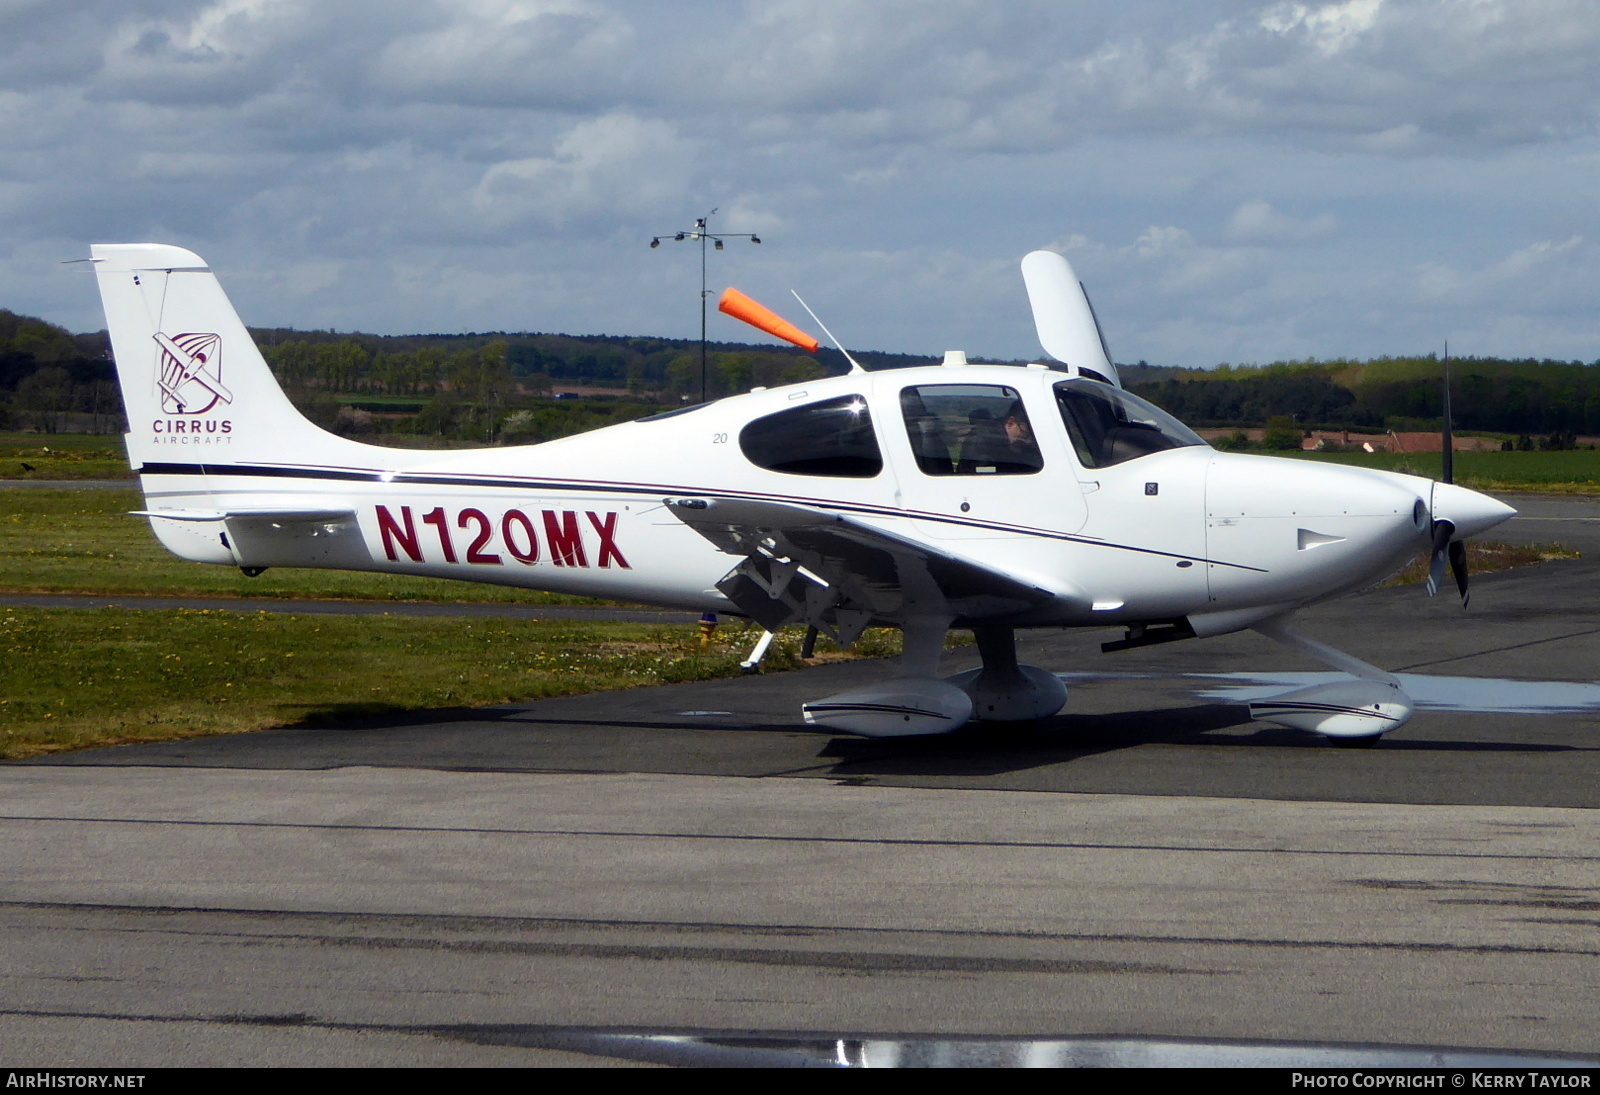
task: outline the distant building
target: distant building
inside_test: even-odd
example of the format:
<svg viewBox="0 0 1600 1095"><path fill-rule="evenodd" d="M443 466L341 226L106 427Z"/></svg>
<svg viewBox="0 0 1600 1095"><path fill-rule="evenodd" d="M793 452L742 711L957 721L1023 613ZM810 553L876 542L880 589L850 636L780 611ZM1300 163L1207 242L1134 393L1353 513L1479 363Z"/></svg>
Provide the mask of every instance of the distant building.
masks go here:
<svg viewBox="0 0 1600 1095"><path fill-rule="evenodd" d="M1389 451L1389 435L1356 433L1346 429L1335 431L1314 431L1302 441L1302 451L1320 451L1337 444L1340 448L1369 452L1378 452Z"/></svg>
<svg viewBox="0 0 1600 1095"><path fill-rule="evenodd" d="M1388 435L1389 441L1389 451L1399 453L1424 453L1443 452L1443 434L1438 432L1402 432L1390 431ZM1452 440L1452 449L1457 452L1500 451L1502 444L1498 439L1471 436L1453 435Z"/></svg>
<svg viewBox="0 0 1600 1095"><path fill-rule="evenodd" d="M1435 432L1409 432L1365 433L1347 429L1310 431L1302 440L1301 451L1321 451L1332 448L1350 451L1408 453L1442 452L1442 434ZM1453 435L1453 449L1458 452L1499 451L1503 445L1499 439L1485 437ZM1259 428L1250 429L1203 428L1195 431L1209 443L1243 433L1252 444L1260 444L1264 431ZM1579 438L1580 443L1589 439Z"/></svg>

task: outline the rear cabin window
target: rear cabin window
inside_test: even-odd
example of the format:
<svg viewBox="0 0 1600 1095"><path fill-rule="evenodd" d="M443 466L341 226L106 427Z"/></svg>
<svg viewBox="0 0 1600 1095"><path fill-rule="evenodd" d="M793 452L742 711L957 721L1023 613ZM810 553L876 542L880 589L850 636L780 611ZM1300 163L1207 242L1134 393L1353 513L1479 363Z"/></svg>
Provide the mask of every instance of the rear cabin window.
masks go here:
<svg viewBox="0 0 1600 1095"><path fill-rule="evenodd" d="M883 463L865 398L856 394L793 408L759 418L746 425L738 436L742 452L753 463L767 470L800 475L857 478L873 478L881 472Z"/></svg>
<svg viewBox="0 0 1600 1095"><path fill-rule="evenodd" d="M998 385L929 385L904 388L901 394L901 407L910 443L919 469L929 476L960 476L1033 474L1042 469L1043 461L1021 398L1015 389Z"/></svg>

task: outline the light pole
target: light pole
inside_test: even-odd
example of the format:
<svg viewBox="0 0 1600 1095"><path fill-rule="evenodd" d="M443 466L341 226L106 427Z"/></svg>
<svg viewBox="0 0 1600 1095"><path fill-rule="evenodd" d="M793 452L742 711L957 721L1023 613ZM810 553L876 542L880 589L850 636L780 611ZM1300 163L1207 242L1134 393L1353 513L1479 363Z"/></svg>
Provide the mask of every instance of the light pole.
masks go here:
<svg viewBox="0 0 1600 1095"><path fill-rule="evenodd" d="M707 342L706 325L707 277L706 242L712 240L716 251L724 250L724 239L747 239L754 244L762 242L757 235L744 233L710 233L707 229L709 218L718 212L714 207L705 217L698 218L693 229L652 238L649 246L653 249L659 247L663 239L670 239L676 242L688 240L700 242L701 287L700 292L701 331L700 340L700 402L707 402Z"/></svg>

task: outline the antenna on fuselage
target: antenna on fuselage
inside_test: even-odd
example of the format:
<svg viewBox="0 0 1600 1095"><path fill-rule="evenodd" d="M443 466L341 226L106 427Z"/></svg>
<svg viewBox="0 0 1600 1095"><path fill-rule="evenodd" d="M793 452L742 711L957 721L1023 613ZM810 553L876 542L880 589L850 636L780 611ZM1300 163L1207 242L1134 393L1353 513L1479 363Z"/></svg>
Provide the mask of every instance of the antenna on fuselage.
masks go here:
<svg viewBox="0 0 1600 1095"><path fill-rule="evenodd" d="M792 293L811 317L823 331L849 363L851 367L850 373L865 373L866 371L849 353L810 307L806 303L795 290L791 289Z"/></svg>

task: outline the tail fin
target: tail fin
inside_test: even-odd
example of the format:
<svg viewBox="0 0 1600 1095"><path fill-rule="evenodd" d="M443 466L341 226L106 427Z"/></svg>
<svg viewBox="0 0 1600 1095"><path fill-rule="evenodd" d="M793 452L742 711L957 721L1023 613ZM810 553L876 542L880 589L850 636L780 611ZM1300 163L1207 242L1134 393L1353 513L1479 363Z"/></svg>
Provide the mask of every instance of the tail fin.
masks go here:
<svg viewBox="0 0 1600 1095"><path fill-rule="evenodd" d="M178 247L154 244L98 244L91 248L129 426L126 445L135 471L152 462L223 463L291 457L298 462L335 463L366 447L326 432L303 417L287 399L210 269L199 256Z"/></svg>
<svg viewBox="0 0 1600 1095"><path fill-rule="evenodd" d="M1054 252L1039 250L1024 256L1021 266L1041 345L1050 356L1065 364L1120 386L1120 382L1098 322L1086 292L1067 260Z"/></svg>

